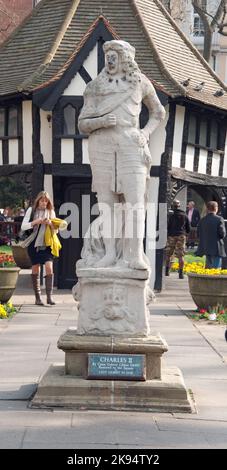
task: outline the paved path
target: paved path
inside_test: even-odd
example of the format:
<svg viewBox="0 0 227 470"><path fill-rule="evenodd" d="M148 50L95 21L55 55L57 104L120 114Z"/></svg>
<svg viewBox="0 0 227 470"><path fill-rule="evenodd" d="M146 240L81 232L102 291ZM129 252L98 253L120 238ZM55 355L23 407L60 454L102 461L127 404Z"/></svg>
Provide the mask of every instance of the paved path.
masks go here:
<svg viewBox="0 0 227 470"><path fill-rule="evenodd" d="M33 298L29 285L29 271L23 271L20 276L18 287L13 298L14 303L22 306L18 314L9 321L0 320L0 448L27 449L31 448L52 449L60 448L69 449L110 449L131 448L135 449L184 448L227 448L227 344L224 339L225 327L211 323L193 323L186 314L195 307L188 293L187 280L179 281L174 273L167 279L165 292L157 295L157 300L153 305L151 311L151 323L153 331L159 331L168 343L169 349L164 358L165 364L177 366L181 369L187 388L193 392L198 414L166 414L139 412L118 412L79 410L38 410L29 408L29 400L35 391L40 378L52 362L64 362L64 353L56 348L57 339L67 327L76 325L77 317L77 308L70 291L57 291L55 297L58 303L55 307L39 307L33 305Z"/></svg>

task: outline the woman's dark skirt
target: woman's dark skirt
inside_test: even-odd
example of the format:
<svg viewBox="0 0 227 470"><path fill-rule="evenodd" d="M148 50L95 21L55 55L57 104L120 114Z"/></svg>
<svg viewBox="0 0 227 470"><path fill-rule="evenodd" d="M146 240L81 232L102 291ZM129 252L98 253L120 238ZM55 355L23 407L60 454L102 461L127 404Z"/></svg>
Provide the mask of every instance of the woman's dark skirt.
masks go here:
<svg viewBox="0 0 227 470"><path fill-rule="evenodd" d="M36 265L38 264L43 265L47 262L49 261L53 261L54 257L51 253L51 248L49 247L47 247L43 250L39 250L38 252L36 247L35 249L35 240L33 240L31 244L27 247L28 254L30 258L32 265Z"/></svg>

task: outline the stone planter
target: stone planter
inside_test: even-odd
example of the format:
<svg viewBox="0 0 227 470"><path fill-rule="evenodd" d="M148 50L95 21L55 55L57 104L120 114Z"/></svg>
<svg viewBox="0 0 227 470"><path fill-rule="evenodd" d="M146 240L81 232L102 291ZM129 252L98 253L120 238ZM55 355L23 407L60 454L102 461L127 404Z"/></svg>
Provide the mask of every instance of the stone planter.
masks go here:
<svg viewBox="0 0 227 470"><path fill-rule="evenodd" d="M210 307L216 307L218 304L224 307L227 307L227 275L205 275L192 273L188 273L189 290L192 297L195 303L199 308L203 309L207 309Z"/></svg>
<svg viewBox="0 0 227 470"><path fill-rule="evenodd" d="M22 269L26 269L31 268L31 262L26 248L22 248L19 244L13 244L12 247L12 251L13 255L16 265Z"/></svg>
<svg viewBox="0 0 227 470"><path fill-rule="evenodd" d="M16 286L18 277L20 271L20 267L3 267L5 268L0 268L0 301L1 303L5 303L9 301L12 296Z"/></svg>

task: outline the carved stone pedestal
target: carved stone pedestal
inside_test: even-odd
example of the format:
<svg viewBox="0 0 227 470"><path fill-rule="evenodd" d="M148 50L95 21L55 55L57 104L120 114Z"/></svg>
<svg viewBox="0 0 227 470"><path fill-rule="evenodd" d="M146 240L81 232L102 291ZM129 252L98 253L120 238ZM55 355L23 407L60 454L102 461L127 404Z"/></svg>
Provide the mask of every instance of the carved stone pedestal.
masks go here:
<svg viewBox="0 0 227 470"><path fill-rule="evenodd" d="M79 281L79 307L78 334L99 335L117 335L121 334L131 336L147 336L149 333L149 312L146 303L147 302L146 293L148 285L149 270L135 270L119 267L113 267L109 268L77 268L77 274Z"/></svg>
<svg viewBox="0 0 227 470"><path fill-rule="evenodd" d="M53 406L77 408L116 410L130 410L176 412L192 412L194 408L186 389L181 373L177 368L168 369L161 367L161 356L167 349L167 343L158 335L152 335L146 338L138 338L118 336L97 336L79 335L75 329L70 329L59 338L58 347L65 351L65 364L55 364L51 366L40 382L37 392L32 401L32 407L48 407ZM102 355L129 355L134 356L139 354L144 356L144 381L132 380L105 380L87 379L88 373L88 353L98 353Z"/></svg>

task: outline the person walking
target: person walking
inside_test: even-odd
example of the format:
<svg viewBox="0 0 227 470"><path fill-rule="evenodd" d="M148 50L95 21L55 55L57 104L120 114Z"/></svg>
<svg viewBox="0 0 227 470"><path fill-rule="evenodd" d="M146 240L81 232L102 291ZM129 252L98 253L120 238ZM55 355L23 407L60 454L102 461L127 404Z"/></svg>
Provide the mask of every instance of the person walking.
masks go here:
<svg viewBox="0 0 227 470"><path fill-rule="evenodd" d="M197 237L197 227L200 220L200 215L199 211L195 206L195 205L194 201L190 201L189 200L188 205L186 212L190 225L190 231L188 236L187 245L189 248L190 246L194 248Z"/></svg>
<svg viewBox="0 0 227 470"><path fill-rule="evenodd" d="M198 227L198 231L199 243L196 255L201 256L206 255L206 268L217 268L217 269L221 267L222 258L226 256L224 244L224 239L226 235L226 232L224 220L222 217L217 215L218 209L218 203L215 201L209 201L207 204L207 215L200 220Z"/></svg>
<svg viewBox="0 0 227 470"><path fill-rule="evenodd" d="M49 226L53 232L54 228L50 219L54 219L56 217L53 205L49 195L46 191L41 191L37 196L32 207L28 208L22 222L21 229L23 231L32 231L23 243L23 247L27 247L29 256L32 264L32 283L35 294L35 305L44 305L41 297L40 278L40 266L45 265L46 276L45 277L45 281L47 300L47 304L52 305L56 305L52 298L53 284L53 259L54 257L51 252L51 248L45 245L45 231L47 226Z"/></svg>
<svg viewBox="0 0 227 470"><path fill-rule="evenodd" d="M186 242L186 237L190 230L190 226L188 218L185 212L180 209L180 200L173 200L173 214L171 214L168 222L167 233L166 259L166 269L165 273L167 277L169 275L171 260L172 255L175 254L179 261L179 280L184 278L183 270L184 266L184 258Z"/></svg>

